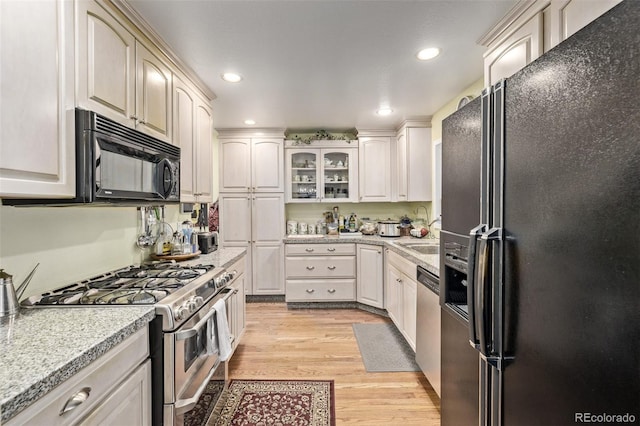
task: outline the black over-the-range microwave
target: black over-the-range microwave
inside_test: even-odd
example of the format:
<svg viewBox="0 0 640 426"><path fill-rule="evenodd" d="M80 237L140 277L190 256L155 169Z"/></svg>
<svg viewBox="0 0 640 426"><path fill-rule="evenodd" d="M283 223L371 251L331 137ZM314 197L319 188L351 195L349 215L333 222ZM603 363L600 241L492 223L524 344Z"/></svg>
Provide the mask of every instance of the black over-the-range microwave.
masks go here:
<svg viewBox="0 0 640 426"><path fill-rule="evenodd" d="M4 205L60 205L83 204L156 205L179 203L180 191L180 148L125 126L91 111L76 109L75 113L76 145L76 197L68 199L2 199Z"/></svg>

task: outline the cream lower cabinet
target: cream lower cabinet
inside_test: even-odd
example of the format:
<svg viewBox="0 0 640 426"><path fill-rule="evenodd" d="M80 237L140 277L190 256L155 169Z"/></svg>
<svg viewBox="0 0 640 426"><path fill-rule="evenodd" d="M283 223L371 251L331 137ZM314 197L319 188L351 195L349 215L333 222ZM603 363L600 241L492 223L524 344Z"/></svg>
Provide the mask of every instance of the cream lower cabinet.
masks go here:
<svg viewBox="0 0 640 426"><path fill-rule="evenodd" d="M0 1L0 119L0 197L61 198L72 198L75 194L75 131L73 21L73 3L64 0L42 2Z"/></svg>
<svg viewBox="0 0 640 426"><path fill-rule="evenodd" d="M396 326L403 335L413 350L415 351L417 311L417 289L416 272L417 266L388 249L386 249L386 307L389 315Z"/></svg>
<svg viewBox="0 0 640 426"><path fill-rule="evenodd" d="M285 263L286 277L286 302L311 302L356 301L356 244L328 244L322 243L320 244L285 244L286 259Z"/></svg>
<svg viewBox="0 0 640 426"><path fill-rule="evenodd" d="M122 124L141 131L164 141L171 142L172 107L171 109L172 73L158 52L153 51L138 40L134 32L135 28L126 25L117 20L107 11L94 1L80 0L76 2L78 69L77 83L78 91L78 106L94 111Z"/></svg>
<svg viewBox="0 0 640 426"><path fill-rule="evenodd" d="M364 304L382 309L384 308L384 254L383 247L374 245L361 244L357 244L357 301Z"/></svg>
<svg viewBox="0 0 640 426"><path fill-rule="evenodd" d="M45 425L49 426L78 424L95 425L110 425L119 426L124 424L139 425L151 425L151 370L149 356L149 340L148 331L146 327L129 337L92 363L62 383L33 404L7 422L5 426L30 425Z"/></svg>
<svg viewBox="0 0 640 426"><path fill-rule="evenodd" d="M173 81L173 116L174 120L173 129L173 143L181 148L180 201L190 203L206 203L213 202L213 124L212 111L207 102L199 96L195 89L175 75Z"/></svg>
<svg viewBox="0 0 640 426"><path fill-rule="evenodd" d="M220 206L220 239L219 244L223 247L247 247L247 254L245 284L245 290L247 295L281 295L285 293L284 280L284 252L282 240L284 236L284 194L280 193L221 193L219 198Z"/></svg>

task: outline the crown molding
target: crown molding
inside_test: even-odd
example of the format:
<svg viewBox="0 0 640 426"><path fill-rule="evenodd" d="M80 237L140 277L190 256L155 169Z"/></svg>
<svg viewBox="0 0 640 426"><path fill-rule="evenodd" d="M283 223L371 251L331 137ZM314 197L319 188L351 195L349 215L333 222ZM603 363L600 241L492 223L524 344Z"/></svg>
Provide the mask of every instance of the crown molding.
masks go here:
<svg viewBox="0 0 640 426"><path fill-rule="evenodd" d="M500 38L504 36L505 31L511 26L526 15L525 20L547 7L550 3L551 0L520 0L492 27L476 41L477 44L486 47L488 47Z"/></svg>
<svg viewBox="0 0 640 426"><path fill-rule="evenodd" d="M276 138L285 140L285 129L281 128L252 128L248 129L242 128L217 128L218 138L222 139L229 138Z"/></svg>

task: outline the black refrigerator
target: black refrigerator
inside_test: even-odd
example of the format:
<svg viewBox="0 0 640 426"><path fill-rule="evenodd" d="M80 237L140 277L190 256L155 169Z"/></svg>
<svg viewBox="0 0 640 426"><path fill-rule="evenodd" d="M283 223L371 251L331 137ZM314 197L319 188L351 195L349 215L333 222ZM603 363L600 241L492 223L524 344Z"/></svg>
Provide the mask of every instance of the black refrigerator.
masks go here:
<svg viewBox="0 0 640 426"><path fill-rule="evenodd" d="M441 415L443 425L573 425L583 423L640 425L640 2L626 0L516 74L483 91L481 96L443 121L443 185L441 249L442 375Z"/></svg>

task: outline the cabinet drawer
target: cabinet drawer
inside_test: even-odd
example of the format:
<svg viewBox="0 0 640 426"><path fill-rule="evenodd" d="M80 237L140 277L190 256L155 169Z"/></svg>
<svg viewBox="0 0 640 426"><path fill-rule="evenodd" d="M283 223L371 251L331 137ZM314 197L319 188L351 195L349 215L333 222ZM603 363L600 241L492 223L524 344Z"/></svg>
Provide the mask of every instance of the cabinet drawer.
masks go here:
<svg viewBox="0 0 640 426"><path fill-rule="evenodd" d="M34 425L45 425L49 426L73 424L86 415L108 396L113 389L136 369L148 355L148 332L146 327L126 339L108 352L64 382L30 406L7 422L6 426L27 424ZM63 414L61 412L69 400L75 396L82 398L81 393L88 396L85 401Z"/></svg>
<svg viewBox="0 0 640 426"><path fill-rule="evenodd" d="M398 254L388 249L386 254L387 258L387 262L395 266L399 271L403 273L408 277L414 280L418 279L417 278L417 265Z"/></svg>
<svg viewBox="0 0 640 426"><path fill-rule="evenodd" d="M356 255L356 245L351 243L347 244L337 243L339 244L290 244L286 245L286 255L302 255L306 256L325 255Z"/></svg>
<svg viewBox="0 0 640 426"><path fill-rule="evenodd" d="M323 301L356 301L356 283L355 279L342 279L340 280L287 280L286 297L286 302Z"/></svg>
<svg viewBox="0 0 640 426"><path fill-rule="evenodd" d="M355 278L356 266L356 261L355 256L321 256L316 257L286 257L286 273L287 279L292 278Z"/></svg>

